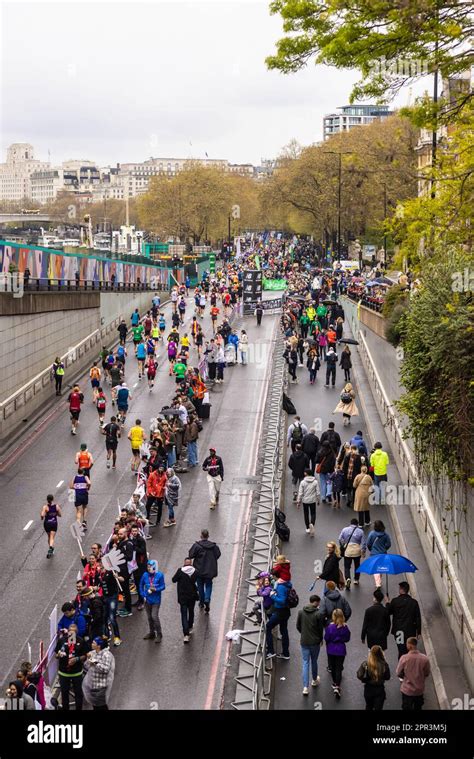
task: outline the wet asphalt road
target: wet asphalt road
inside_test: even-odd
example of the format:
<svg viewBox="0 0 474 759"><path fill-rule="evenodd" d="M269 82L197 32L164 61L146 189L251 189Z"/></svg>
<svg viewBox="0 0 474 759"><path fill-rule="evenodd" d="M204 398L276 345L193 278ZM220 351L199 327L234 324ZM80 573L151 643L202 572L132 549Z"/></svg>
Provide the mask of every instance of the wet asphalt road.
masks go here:
<svg viewBox="0 0 474 759"><path fill-rule="evenodd" d="M225 478L218 510L210 512L206 476L200 467L181 475L183 494L176 514L177 526L169 529L157 528L147 546L150 556L156 559L167 583L162 599L161 618L164 637L160 646L142 639L147 630L145 613L134 610L133 616L119 621L123 645L114 649L116 672L110 707L117 709L190 709L217 708L221 697L227 652L226 631L231 628L244 539L249 515L249 496L239 492L234 478L253 473L266 387L265 379L276 317L267 315L258 329L253 317L236 317L235 328L245 327L250 337L250 365L229 367L225 373L225 382L211 391L211 415L199 437L199 459L201 463L212 443L224 460ZM81 567L78 548L68 529L75 517L74 508L67 500L68 481L75 473L74 456L81 442L86 441L94 457L87 535L84 544L86 553L93 541L107 542L117 513L117 503L127 502L136 482L129 469L130 451L128 439L119 441L117 471L105 469L105 438L100 434L88 380L81 383L85 398L78 435L70 435L69 416L64 399L57 400L61 412L53 418L30 447L22 448L1 478L3 526L0 541L0 570L2 578L2 614L0 618L0 683L4 683L28 653L27 644L31 644L33 663L38 659L40 639L49 644L49 615L56 603L59 611L64 601L73 599L77 574ZM179 608L171 578L204 526L222 550L209 616L198 614L190 645L183 645ZM154 390L150 393L145 379L138 383L135 357L130 345L125 377L133 395L125 433L136 418L142 418L145 428L163 405L170 402L175 380L169 377L163 349L159 347L159 368ZM46 560L47 540L39 516L47 492L52 492L63 509L53 560ZM193 301L190 296L185 320L189 325L193 312ZM202 322L206 338L212 333L208 315ZM164 306L169 332L171 306ZM107 417L113 412L109 401ZM191 363L197 353L192 348ZM105 391L110 400L110 386Z"/></svg>

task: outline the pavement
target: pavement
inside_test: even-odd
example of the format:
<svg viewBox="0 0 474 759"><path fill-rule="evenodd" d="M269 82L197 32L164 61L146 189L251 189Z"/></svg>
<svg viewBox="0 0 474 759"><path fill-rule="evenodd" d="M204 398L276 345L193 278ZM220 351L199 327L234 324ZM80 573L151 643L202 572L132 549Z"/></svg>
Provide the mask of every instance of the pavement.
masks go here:
<svg viewBox="0 0 474 759"><path fill-rule="evenodd" d="M148 630L144 611L134 611L132 618L118 619L123 645L112 650L117 662L110 705L111 709L217 709L221 701L229 649L224 634L233 627L239 577L250 512L250 497L240 493L234 478L254 474L256 448L261 429L275 316L265 315L260 328L253 317L237 317L233 327L248 330L250 365L226 368L225 382L211 390L211 414L199 436L199 461L203 460L211 443L224 459L225 477L218 509L210 512L206 476L200 467L179 475L183 485L182 497L176 511L177 527L152 531L153 539L146 543L150 557L157 559L166 582L160 614L164 637L160 646L141 639ZM51 414L48 422L41 426L31 446L26 435L1 476L3 529L0 536L0 566L2 592L0 684L5 682L27 656L27 644L31 645L33 662L38 659L39 641L49 642L49 617L51 610L74 597L76 576L81 569L78 546L68 530L75 518L73 505L67 502L67 484L75 472L74 456L81 442L86 442L96 461L93 468L85 552L94 541L107 542L117 513L117 503L127 502L136 484L130 469L129 440L119 441L117 470L105 469L105 439L100 433L87 377L80 382L85 398L78 435L72 437L65 399L58 399L59 414ZM190 644L184 646L176 591L170 579L205 526L210 531L210 538L220 545L219 576L215 581L210 616L199 613ZM145 378L139 382L131 344L126 367L126 379L133 395L125 431L140 417L146 430L150 419L171 399L175 383L168 373L164 350L159 347L159 368L153 392L149 392ZM63 508L53 560L46 560L47 539L38 515L49 491ZM207 314L202 323L206 338L213 334ZM194 311L191 293L185 320L190 323ZM168 331L171 324L171 304L164 307ZM114 413L109 401L106 417ZM106 394L110 402L110 387L106 385ZM192 348L191 364L196 355Z"/></svg>
<svg viewBox="0 0 474 759"><path fill-rule="evenodd" d="M315 535L313 539L305 531L302 509L298 510L292 499L293 489L290 472L287 467L283 503L291 533L290 542L282 544L282 551L291 561L292 581L300 599L299 608L292 610L290 624L290 661L272 659L275 668L273 710L309 710L329 709L338 711L364 709L363 686L356 677L356 671L367 655L367 646L361 642L360 635L365 609L371 605L374 583L372 576L361 574L359 587L352 584L350 591L341 591L353 608L348 624L352 637L348 644L341 688L342 698L338 702L333 695L331 674L327 671L327 654L323 645L319 658L319 673L322 683L316 688L310 688L309 696L302 696L301 660L299 640L296 624L297 611L309 601L310 587L315 580L314 561L324 562L327 541L338 541L341 529L349 524L355 513L346 507L343 498L340 510L334 510L331 505L321 504L317 511ZM315 427L319 438L332 420L343 442L350 439L359 429L363 431L366 443L371 446L376 435L390 455L390 449L356 350L352 349L354 367L351 374L360 416L352 418L350 427L343 427L342 414L333 414L344 384L344 374L338 366L335 389L325 387L325 369L319 371L315 385L310 386L307 368L298 368L298 385L289 384L288 392L304 424ZM386 699L384 709L401 709L400 683L395 674L398 657L393 637L389 636L386 656L391 672L391 679L386 685ZM374 506L371 510L371 520L382 519L392 541L391 553L404 553L397 540L397 532L386 506ZM426 683L424 709L440 709L432 677ZM391 463L388 472L389 484L402 484L396 465ZM391 597L398 595L398 584L405 576L389 577L389 593ZM322 597L325 583L318 580L312 592ZM410 532L410 549L415 537ZM425 587L429 582L429 575L423 579ZM382 591L387 590L384 577ZM430 589L423 587L428 595ZM288 416L288 425L293 420ZM436 595L431 588L431 597ZM443 614L438 607L438 616ZM350 334L346 328L345 337ZM426 651L421 644L420 651Z"/></svg>

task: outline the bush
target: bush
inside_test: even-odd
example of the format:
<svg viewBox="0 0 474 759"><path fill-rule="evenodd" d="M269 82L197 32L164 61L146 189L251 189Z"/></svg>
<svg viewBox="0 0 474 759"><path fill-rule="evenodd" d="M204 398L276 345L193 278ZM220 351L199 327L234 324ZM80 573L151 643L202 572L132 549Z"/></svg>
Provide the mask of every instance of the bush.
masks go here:
<svg viewBox="0 0 474 759"><path fill-rule="evenodd" d="M389 319L396 306L402 303L406 309L409 301L409 295L407 289L397 284L389 288L386 295L382 312L386 319Z"/></svg>
<svg viewBox="0 0 474 759"><path fill-rule="evenodd" d="M386 320L385 329L385 337L395 348L399 345L402 339L404 324L404 317L407 311L407 302L397 303Z"/></svg>

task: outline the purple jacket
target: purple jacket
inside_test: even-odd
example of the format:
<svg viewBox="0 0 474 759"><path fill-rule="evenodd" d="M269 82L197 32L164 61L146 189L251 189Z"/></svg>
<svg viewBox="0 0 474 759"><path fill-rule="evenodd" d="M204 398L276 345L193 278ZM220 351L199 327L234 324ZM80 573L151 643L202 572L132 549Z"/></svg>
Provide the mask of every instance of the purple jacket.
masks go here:
<svg viewBox="0 0 474 759"><path fill-rule="evenodd" d="M349 628L345 625L341 627L337 627L336 623L332 623L325 629L325 639L327 646L327 651L328 655L342 656L346 656L346 647L345 643L349 641L351 636Z"/></svg>
<svg viewBox="0 0 474 759"><path fill-rule="evenodd" d="M264 609L269 609L273 604L273 599L269 596L273 589L271 585L269 586L264 586L257 590L257 595L263 598L263 605Z"/></svg>

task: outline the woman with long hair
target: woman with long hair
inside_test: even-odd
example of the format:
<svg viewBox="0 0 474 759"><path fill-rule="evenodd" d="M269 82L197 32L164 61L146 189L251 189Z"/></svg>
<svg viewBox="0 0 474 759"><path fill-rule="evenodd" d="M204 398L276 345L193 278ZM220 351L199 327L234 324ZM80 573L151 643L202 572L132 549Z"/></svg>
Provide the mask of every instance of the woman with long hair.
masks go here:
<svg viewBox="0 0 474 759"><path fill-rule="evenodd" d="M351 633L345 622L345 618L341 609L336 608L332 614L332 621L325 630L325 639L327 647L328 662L332 677L332 685L335 697L340 700L341 694L341 686L342 673L344 666L344 661L347 653L345 644L350 640Z"/></svg>
<svg viewBox="0 0 474 759"><path fill-rule="evenodd" d="M351 357L351 353L350 349L348 345L346 345L343 350L341 354L340 363L341 368L344 370L344 378L345 382L350 382L351 378L350 373L352 366Z"/></svg>
<svg viewBox="0 0 474 759"><path fill-rule="evenodd" d="M339 402L333 412L334 413L343 413L344 425L350 425L351 417L355 415L359 415L359 411L355 402L355 393L352 385L349 381L344 387L341 393Z"/></svg>
<svg viewBox="0 0 474 759"><path fill-rule="evenodd" d="M373 645L369 651L367 660L362 663L357 672L357 677L364 685L364 696L366 704L366 710L382 710L386 696L384 683L390 679L390 670L382 649L379 645Z"/></svg>

